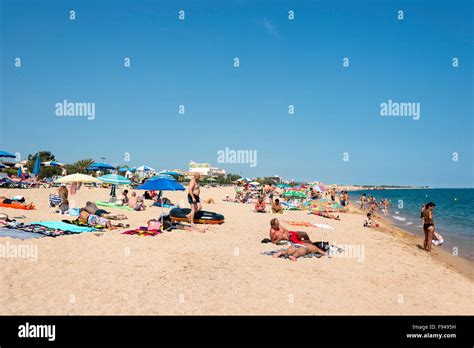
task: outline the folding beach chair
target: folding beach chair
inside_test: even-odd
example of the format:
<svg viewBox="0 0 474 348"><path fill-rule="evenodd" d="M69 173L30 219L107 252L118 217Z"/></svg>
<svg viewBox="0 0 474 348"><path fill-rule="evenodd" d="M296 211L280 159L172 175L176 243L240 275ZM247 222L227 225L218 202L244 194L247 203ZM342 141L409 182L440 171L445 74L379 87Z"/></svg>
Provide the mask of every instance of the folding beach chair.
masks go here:
<svg viewBox="0 0 474 348"><path fill-rule="evenodd" d="M58 195L53 194L49 194L49 204L50 210L56 209L60 205L61 201L61 197Z"/></svg>

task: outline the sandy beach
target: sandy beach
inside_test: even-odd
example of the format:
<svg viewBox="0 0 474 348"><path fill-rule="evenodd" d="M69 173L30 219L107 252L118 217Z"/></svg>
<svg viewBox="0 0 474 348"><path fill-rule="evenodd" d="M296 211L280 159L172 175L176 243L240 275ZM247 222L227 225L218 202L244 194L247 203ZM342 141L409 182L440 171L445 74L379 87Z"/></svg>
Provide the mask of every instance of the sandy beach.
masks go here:
<svg viewBox="0 0 474 348"><path fill-rule="evenodd" d="M358 246L359 254L345 252L337 257L304 258L294 262L260 254L281 247L260 242L268 235L270 215L252 213L252 205L223 202L226 193L233 194L233 187L203 188L202 198L215 198L216 204L204 205L204 209L225 214L225 224L210 226L206 234L181 231L166 232L156 237L140 237L120 234L124 229L24 240L0 238L0 243L37 245L38 257L36 261L17 258L0 258L0 315L91 315L95 314L204 315L284 314L293 315L372 315L470 315L474 314L472 264L468 262L464 272L452 265L452 256L437 250L430 255L416 246L422 241L385 225L381 231L362 227L363 215L356 211L341 215L341 221L329 220L300 211L292 211L278 216L283 221L308 221L329 224L333 230L310 227L292 227L298 230L306 231L313 240L327 240L348 251L348 246ZM50 212L48 205L48 195L57 189L8 190L8 195L20 194L37 205L37 210L27 211L2 208L1 212L13 217L24 215L27 222L74 218ZM109 189L83 188L69 201L79 208L88 200L107 200ZM162 208L151 207L143 212L124 212L131 227L145 226L147 219L159 217ZM185 192L174 192L165 194L174 202L185 201Z"/></svg>

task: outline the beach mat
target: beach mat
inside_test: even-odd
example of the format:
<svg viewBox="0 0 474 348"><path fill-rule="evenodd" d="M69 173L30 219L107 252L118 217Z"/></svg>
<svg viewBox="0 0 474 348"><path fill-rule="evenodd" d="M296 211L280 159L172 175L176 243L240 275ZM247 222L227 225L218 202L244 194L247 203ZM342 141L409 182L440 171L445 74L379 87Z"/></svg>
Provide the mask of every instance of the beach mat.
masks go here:
<svg viewBox="0 0 474 348"><path fill-rule="evenodd" d="M58 230L75 233L92 232L98 230L95 228L82 226L78 226L76 225L63 222L55 221L43 221L41 222L33 222L29 224L32 225L37 225L45 227L49 229Z"/></svg>
<svg viewBox="0 0 474 348"><path fill-rule="evenodd" d="M120 209L130 211L134 211L134 209L128 206L118 205L117 205L113 203L107 202L99 201L94 203L97 204L95 205L102 207L107 207Z"/></svg>
<svg viewBox="0 0 474 348"><path fill-rule="evenodd" d="M131 235L137 235L142 237L145 236L155 236L160 234L164 232L156 230L148 230L147 227L139 227L139 228L122 232L122 234Z"/></svg>
<svg viewBox="0 0 474 348"><path fill-rule="evenodd" d="M0 228L0 238L3 237L8 237L16 239L31 239L40 238L44 237L44 235L39 233L27 232L22 230L11 228Z"/></svg>
<svg viewBox="0 0 474 348"><path fill-rule="evenodd" d="M23 204L19 203L15 203L15 202L8 204L1 202L0 203L0 207L12 208L15 209L29 210L33 210L36 208L33 206L30 208L25 207Z"/></svg>

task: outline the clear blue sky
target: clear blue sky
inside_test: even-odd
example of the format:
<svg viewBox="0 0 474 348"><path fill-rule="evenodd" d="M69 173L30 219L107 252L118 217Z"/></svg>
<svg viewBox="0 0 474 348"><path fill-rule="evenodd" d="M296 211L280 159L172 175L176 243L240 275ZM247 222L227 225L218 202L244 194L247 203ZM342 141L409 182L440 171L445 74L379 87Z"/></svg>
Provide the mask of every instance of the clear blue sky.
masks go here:
<svg viewBox="0 0 474 348"><path fill-rule="evenodd" d="M82 158L106 159L107 163L122 164L125 151L131 154L131 165L147 164L158 169L186 168L189 160L212 163L232 172L248 176L268 176L277 174L289 179L302 180L307 179L348 184L408 184L441 187L473 187L473 7L470 1L100 1L1 0L1 149L26 155L41 150L51 150L59 161L69 163ZM84 118L63 118L55 116L55 104L65 99L75 102L96 102L96 119L90 122ZM390 99L401 102L420 102L421 120L398 117L380 117L379 105ZM224 148L257 150L257 166L217 163L217 151ZM131 68L123 68L123 57L131 57ZM67 16L70 9L76 10L76 21L70 21ZM180 8L186 11L186 21L177 20ZM233 57L240 57L241 68L233 68ZM350 68L342 68L343 57L350 57ZM453 57L459 57L459 67L455 69L450 65ZM179 104L186 105L186 115L178 115ZM405 20L397 21L398 9L404 10ZM295 21L288 21L288 10L295 10ZM14 68L15 57L22 59L22 68ZM288 104L295 105L295 115L288 115ZM459 152L459 162L452 162L452 152ZM343 152L349 152L349 161L343 161Z"/></svg>

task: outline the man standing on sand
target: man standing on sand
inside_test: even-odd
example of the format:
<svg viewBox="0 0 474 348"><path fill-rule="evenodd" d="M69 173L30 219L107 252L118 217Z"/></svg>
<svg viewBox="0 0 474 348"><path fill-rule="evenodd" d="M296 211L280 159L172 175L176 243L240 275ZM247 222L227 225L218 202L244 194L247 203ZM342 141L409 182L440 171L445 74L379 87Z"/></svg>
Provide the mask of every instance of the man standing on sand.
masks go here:
<svg viewBox="0 0 474 348"><path fill-rule="evenodd" d="M188 188L188 201L191 207L191 212L187 216L190 223L193 224L194 222L194 217L197 212L202 209L202 206L200 202L200 196L199 198L200 192L200 174L198 173L194 173L194 177L190 182Z"/></svg>

